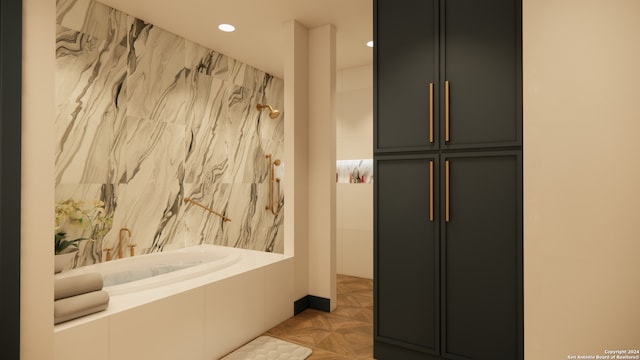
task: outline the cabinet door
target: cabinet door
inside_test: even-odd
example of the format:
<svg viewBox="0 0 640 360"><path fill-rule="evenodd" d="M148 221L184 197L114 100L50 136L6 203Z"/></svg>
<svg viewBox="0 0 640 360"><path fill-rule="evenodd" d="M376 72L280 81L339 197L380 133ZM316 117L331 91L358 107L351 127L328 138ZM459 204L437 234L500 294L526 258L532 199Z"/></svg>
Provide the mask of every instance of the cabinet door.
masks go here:
<svg viewBox="0 0 640 360"><path fill-rule="evenodd" d="M439 347L439 263L437 180L437 155L416 157L389 157L376 159L374 190L375 212L375 353L377 359L398 359L393 349L389 351L382 349L390 344L424 353L437 354Z"/></svg>
<svg viewBox="0 0 640 360"><path fill-rule="evenodd" d="M441 89L443 93L441 103L444 124L441 129L442 148L471 148L521 145L522 112L521 21L521 2L512 0L442 0L441 15L441 51L442 77ZM447 99L448 97L449 132L449 141L446 141L447 123ZM448 96L446 82L448 82Z"/></svg>
<svg viewBox="0 0 640 360"><path fill-rule="evenodd" d="M375 107L374 147L378 152L386 150L413 150L437 148L438 86L438 0L377 0L374 4L375 14L374 81L376 102ZM434 87L430 91L430 83Z"/></svg>
<svg viewBox="0 0 640 360"><path fill-rule="evenodd" d="M443 154L442 188L443 206L441 257L442 261L442 356L448 358L482 360L514 360L523 358L522 341L522 204L521 153L516 151L502 151L490 153Z"/></svg>

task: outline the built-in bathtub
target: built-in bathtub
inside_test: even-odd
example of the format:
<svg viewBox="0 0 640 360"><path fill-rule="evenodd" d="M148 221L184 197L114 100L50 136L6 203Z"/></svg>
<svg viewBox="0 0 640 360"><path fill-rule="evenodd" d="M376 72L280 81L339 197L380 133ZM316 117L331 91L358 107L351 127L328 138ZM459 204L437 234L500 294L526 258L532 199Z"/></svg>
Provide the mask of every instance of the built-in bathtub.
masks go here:
<svg viewBox="0 0 640 360"><path fill-rule="evenodd" d="M85 273L91 273L96 272L102 275L105 290L111 296L124 294L158 287L208 274L223 269L241 261L243 253L233 248L211 245L200 245L187 248L132 257L86 266L61 273L58 277L67 277Z"/></svg>
<svg viewBox="0 0 640 360"><path fill-rule="evenodd" d="M111 296L108 310L54 326L55 358L68 360L89 358L98 360L155 359L216 359L293 315L293 258L285 255L211 245L201 245L188 248L121 259L62 272L55 277L65 277L88 272L103 273L104 289Z"/></svg>

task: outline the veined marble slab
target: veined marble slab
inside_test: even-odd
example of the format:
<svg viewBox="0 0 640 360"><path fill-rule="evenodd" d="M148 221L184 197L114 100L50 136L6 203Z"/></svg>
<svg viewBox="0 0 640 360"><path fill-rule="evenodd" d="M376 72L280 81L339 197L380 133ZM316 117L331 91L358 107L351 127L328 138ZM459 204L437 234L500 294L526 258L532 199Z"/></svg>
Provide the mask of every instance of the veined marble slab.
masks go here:
<svg viewBox="0 0 640 360"><path fill-rule="evenodd" d="M117 178L110 176L117 173L112 152L112 145L117 134L122 131L124 111L126 107L125 87L126 71L126 48L108 40L101 40L85 34L59 26L56 50L56 135L58 147L56 153L56 183L113 183Z"/></svg>
<svg viewBox="0 0 640 360"><path fill-rule="evenodd" d="M128 15L94 0L57 0L57 24L72 30L78 31L101 40L108 40L120 45L126 47Z"/></svg>
<svg viewBox="0 0 640 360"><path fill-rule="evenodd" d="M258 112L255 105L267 103L282 111L284 104L284 81L261 71L93 0L58 0L58 21L56 88L56 199L104 200L113 219L112 229L103 238L82 246L76 266L102 261L104 248L117 248L119 228L129 228L138 254L200 244L217 244L273 252L283 252L283 210L276 215L265 209L269 195L269 165L265 155L272 154L273 159L282 159L284 139L284 113L277 119L269 119L267 111ZM184 201L187 196L231 218L232 222L223 222L221 218ZM281 177L284 167L283 163L278 169Z"/></svg>

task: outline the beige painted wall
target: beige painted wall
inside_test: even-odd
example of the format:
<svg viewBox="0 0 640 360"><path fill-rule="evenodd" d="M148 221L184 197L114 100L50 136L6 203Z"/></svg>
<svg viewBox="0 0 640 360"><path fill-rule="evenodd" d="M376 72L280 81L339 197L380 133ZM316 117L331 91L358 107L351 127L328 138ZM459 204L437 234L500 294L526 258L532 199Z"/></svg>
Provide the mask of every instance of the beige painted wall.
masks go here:
<svg viewBox="0 0 640 360"><path fill-rule="evenodd" d="M336 188L336 250L337 274L373 279L373 183L359 184L337 183ZM368 65L344 69L337 72L337 81L336 104L337 109L336 122L336 155L338 160L373 159L373 65Z"/></svg>
<svg viewBox="0 0 640 360"><path fill-rule="evenodd" d="M640 216L640 68L640 2L636 0L587 1L569 0L524 0L524 130L525 358L529 360L567 359L567 355L599 354L606 349L637 348L640 334L640 235L636 225ZM51 208L40 205L53 203L53 140L47 135L53 131L55 3L41 0L24 0L23 178L22 241L22 359L52 359L52 287L50 247L40 244L50 238Z"/></svg>
<svg viewBox="0 0 640 360"><path fill-rule="evenodd" d="M285 64L285 111L288 120L284 122L285 132L285 146L284 165L286 169L283 186L286 199L284 209L284 217L285 255L295 255L295 278L294 291L295 299L299 299L309 294L308 277L308 154L307 146L308 142L308 29L293 19L283 25L285 48L284 60Z"/></svg>
<svg viewBox="0 0 640 360"><path fill-rule="evenodd" d="M309 294L331 300L331 309L335 308L337 300L335 250L335 183L336 155L335 84L336 74L335 60L336 28L332 25L324 25L309 30L308 43L309 106L308 127L308 182L309 186L308 199L309 203L308 208L309 221L308 225L309 273Z"/></svg>
<svg viewBox="0 0 640 360"><path fill-rule="evenodd" d="M337 74L337 92L336 105L337 109L336 120L336 154L338 160L363 159L373 159L373 65L368 65L339 70Z"/></svg>
<svg viewBox="0 0 640 360"><path fill-rule="evenodd" d="M525 309L525 360L567 359L568 355L602 355L606 349L638 349L640 345L640 232L638 225L640 216L640 21L640 1L634 0L523 0L524 100L524 231Z"/></svg>
<svg viewBox="0 0 640 360"><path fill-rule="evenodd" d="M53 262L51 236L53 227L54 179L54 134L55 50L55 1L23 0L23 56L22 123L22 175L21 248L21 359L44 360L53 359Z"/></svg>

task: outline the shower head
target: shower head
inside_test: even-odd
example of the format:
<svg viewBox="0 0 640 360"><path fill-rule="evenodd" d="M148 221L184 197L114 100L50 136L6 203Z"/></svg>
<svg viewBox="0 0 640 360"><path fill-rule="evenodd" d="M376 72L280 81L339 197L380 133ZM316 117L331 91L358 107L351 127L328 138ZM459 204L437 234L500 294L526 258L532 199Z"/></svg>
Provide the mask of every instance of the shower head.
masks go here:
<svg viewBox="0 0 640 360"><path fill-rule="evenodd" d="M257 104L256 108L257 108L258 111L262 111L264 108L268 108L269 110L269 116L271 119L275 119L280 116L280 111L276 109L273 109L270 105L266 104Z"/></svg>

